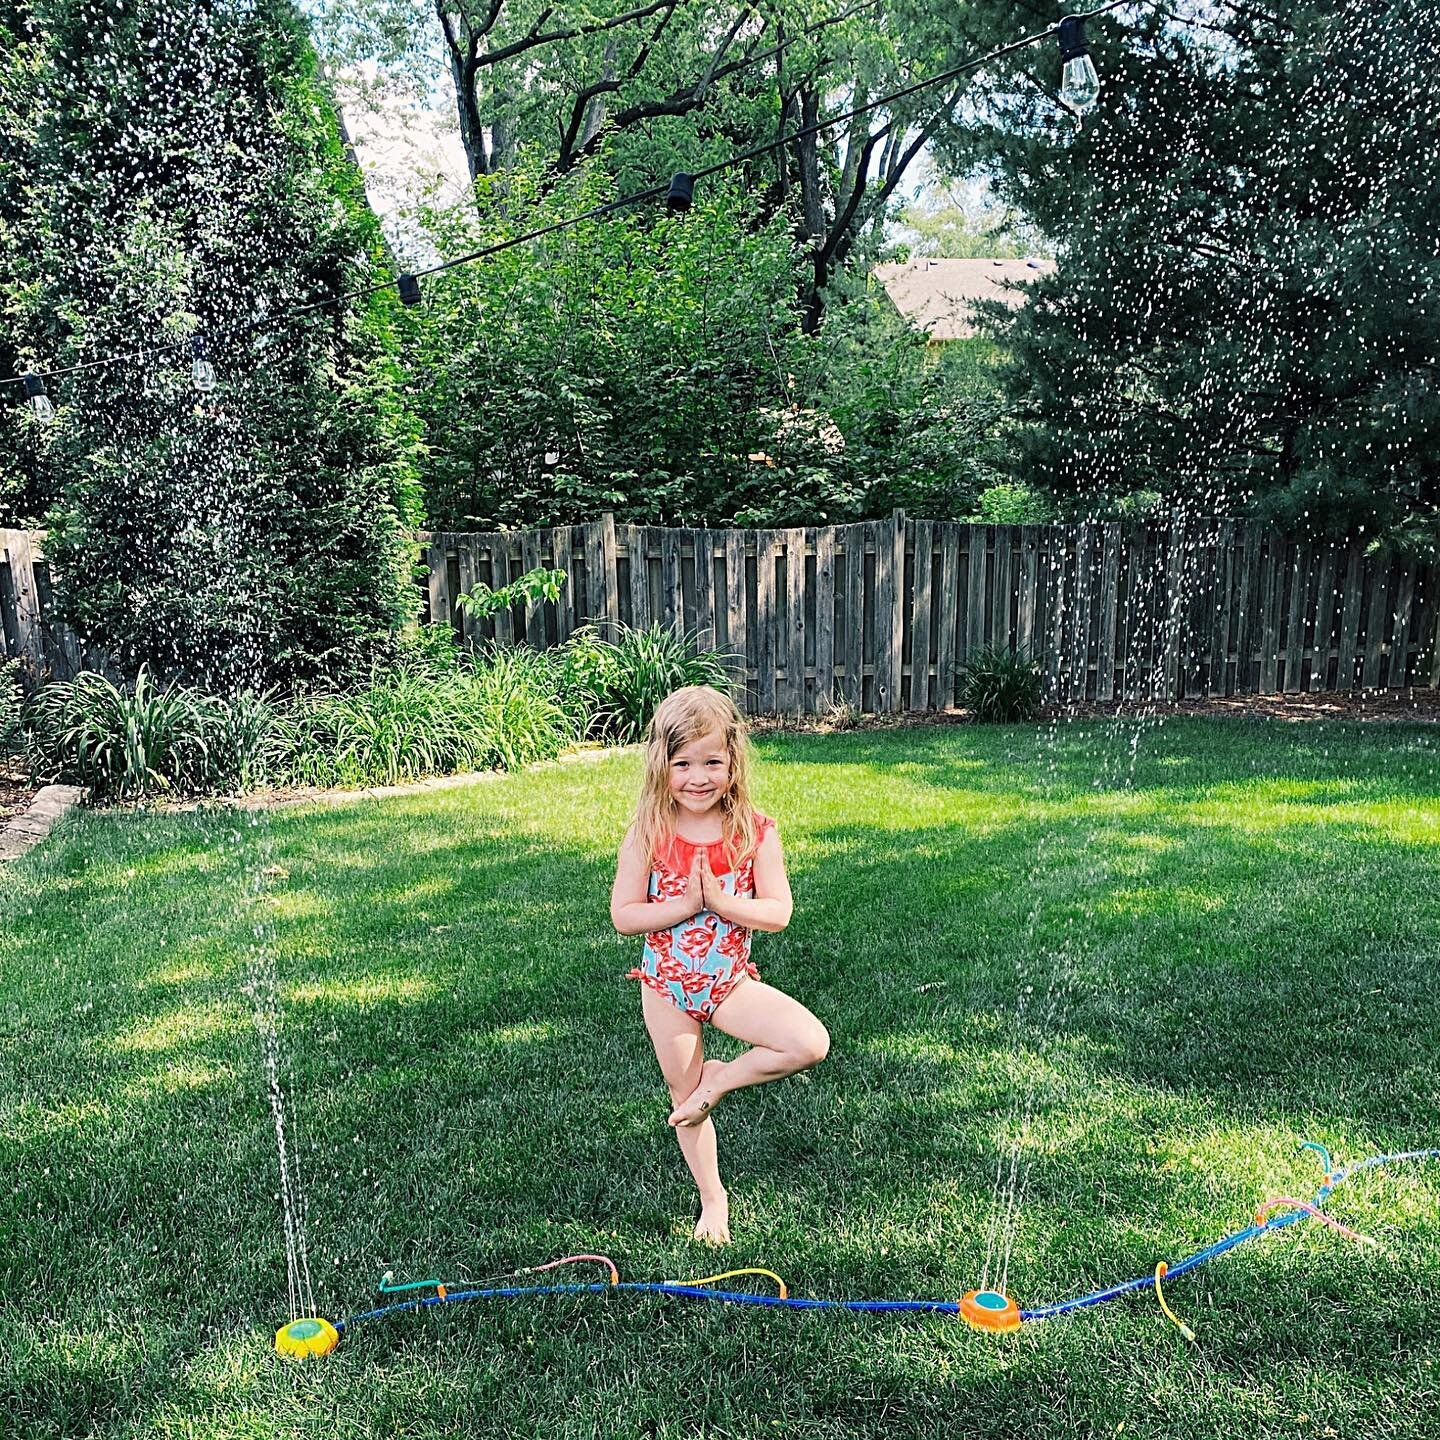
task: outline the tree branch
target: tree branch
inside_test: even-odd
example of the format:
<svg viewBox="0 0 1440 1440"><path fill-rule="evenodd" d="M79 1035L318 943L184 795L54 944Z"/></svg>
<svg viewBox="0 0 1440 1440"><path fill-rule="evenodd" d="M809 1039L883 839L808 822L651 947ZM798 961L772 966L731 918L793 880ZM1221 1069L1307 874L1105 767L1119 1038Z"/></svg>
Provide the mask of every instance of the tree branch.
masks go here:
<svg viewBox="0 0 1440 1440"><path fill-rule="evenodd" d="M674 8L679 0L652 0L652 3L638 7L622 15L600 22L541 33L537 27L553 12L545 11L530 32L520 40L485 53L480 59L482 66L488 67L513 58L538 46L600 33L623 26L657 13L662 10Z"/></svg>
<svg viewBox="0 0 1440 1440"><path fill-rule="evenodd" d="M717 66L713 59L706 73L696 85L672 92L660 100L637 102L615 114L608 123L577 149L563 169L593 155L609 134L651 119L683 116L705 104L707 87L728 74L752 63L753 55L748 49L743 55L723 66ZM732 44L739 22L726 38L722 50Z"/></svg>

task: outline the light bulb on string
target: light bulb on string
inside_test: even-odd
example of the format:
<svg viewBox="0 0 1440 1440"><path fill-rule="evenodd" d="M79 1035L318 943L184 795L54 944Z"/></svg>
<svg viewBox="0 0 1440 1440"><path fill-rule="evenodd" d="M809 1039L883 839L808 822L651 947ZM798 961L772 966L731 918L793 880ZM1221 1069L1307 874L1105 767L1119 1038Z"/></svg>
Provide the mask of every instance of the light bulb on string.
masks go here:
<svg viewBox="0 0 1440 1440"><path fill-rule="evenodd" d="M678 172L672 175L666 198L667 211L672 214L683 214L692 208L695 179L691 173Z"/></svg>
<svg viewBox="0 0 1440 1440"><path fill-rule="evenodd" d="M196 391L203 395L208 395L216 389L217 381L214 369L209 359L206 343L203 336L197 335L190 340L190 350L192 359L191 372L192 385Z"/></svg>
<svg viewBox="0 0 1440 1440"><path fill-rule="evenodd" d="M1077 116L1083 116L1094 107L1100 92L1100 81L1086 43L1083 18L1071 15L1063 18L1059 24L1058 35L1062 62L1061 99Z"/></svg>
<svg viewBox="0 0 1440 1440"><path fill-rule="evenodd" d="M32 372L27 372L22 379L27 402L38 421L47 424L53 421L55 417L54 407L46 393L43 383L39 376Z"/></svg>

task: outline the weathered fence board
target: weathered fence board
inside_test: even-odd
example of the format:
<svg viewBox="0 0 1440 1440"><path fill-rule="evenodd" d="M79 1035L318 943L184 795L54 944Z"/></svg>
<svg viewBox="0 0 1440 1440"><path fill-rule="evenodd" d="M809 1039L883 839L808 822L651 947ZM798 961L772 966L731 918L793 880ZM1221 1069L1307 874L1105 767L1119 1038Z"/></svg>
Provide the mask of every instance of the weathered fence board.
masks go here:
<svg viewBox="0 0 1440 1440"><path fill-rule="evenodd" d="M85 647L75 632L56 618L49 567L44 556L44 533L0 528L0 659L21 661L21 682L30 687L47 678L69 679L84 667L108 671L111 667L107 657Z"/></svg>

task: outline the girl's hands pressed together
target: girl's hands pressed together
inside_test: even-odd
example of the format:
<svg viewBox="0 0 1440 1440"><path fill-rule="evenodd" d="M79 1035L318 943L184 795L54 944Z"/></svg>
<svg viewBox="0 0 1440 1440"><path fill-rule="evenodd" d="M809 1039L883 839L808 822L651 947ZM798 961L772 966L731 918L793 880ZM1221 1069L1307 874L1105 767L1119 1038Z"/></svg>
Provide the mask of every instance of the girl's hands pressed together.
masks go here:
<svg viewBox="0 0 1440 1440"><path fill-rule="evenodd" d="M700 874L703 902L706 909L719 913L719 908L724 902L725 892L719 879L715 876L708 863L708 851L702 847L697 853L697 859L700 864Z"/></svg>
<svg viewBox="0 0 1440 1440"><path fill-rule="evenodd" d="M699 913L708 903L703 876L708 870L708 864L702 871L702 859L706 852L701 848L695 853L683 898L687 905L686 918Z"/></svg>

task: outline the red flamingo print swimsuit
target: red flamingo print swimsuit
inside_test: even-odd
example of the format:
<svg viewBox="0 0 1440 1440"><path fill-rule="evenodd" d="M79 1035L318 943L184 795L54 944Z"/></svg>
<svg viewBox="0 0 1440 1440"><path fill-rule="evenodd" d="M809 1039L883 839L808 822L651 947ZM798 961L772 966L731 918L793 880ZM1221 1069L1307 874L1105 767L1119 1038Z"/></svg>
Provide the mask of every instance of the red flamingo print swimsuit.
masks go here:
<svg viewBox="0 0 1440 1440"><path fill-rule="evenodd" d="M759 979L758 969L750 962L751 932L747 927L730 924L712 910L706 909L670 928L647 933L640 966L628 972L626 978L637 979L659 993L696 1021L709 1022L720 1004L745 977ZM646 899L655 904L683 895L698 847L676 835L664 852L653 857ZM753 856L734 868L723 840L707 845L710 869L728 895L754 897ZM757 848L774 821L756 811Z"/></svg>

